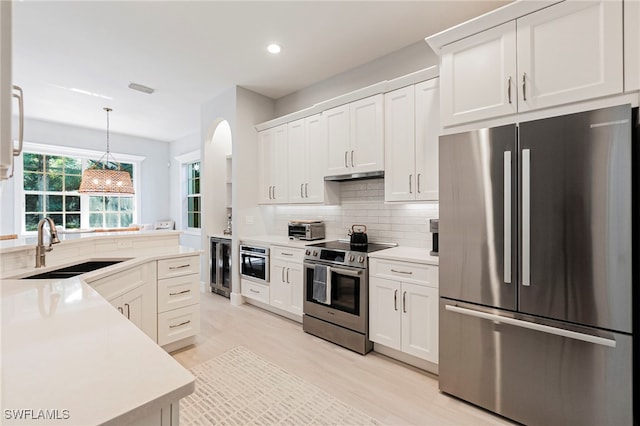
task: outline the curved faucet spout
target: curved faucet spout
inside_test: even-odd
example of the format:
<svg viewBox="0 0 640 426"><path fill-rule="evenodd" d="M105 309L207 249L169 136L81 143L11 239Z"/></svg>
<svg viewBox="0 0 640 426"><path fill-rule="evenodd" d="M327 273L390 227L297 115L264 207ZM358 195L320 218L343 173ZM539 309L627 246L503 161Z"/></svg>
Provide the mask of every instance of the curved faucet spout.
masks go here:
<svg viewBox="0 0 640 426"><path fill-rule="evenodd" d="M46 266L45 263L45 253L52 250L52 244L60 243L55 225L52 219L47 216L39 221L37 227L38 235L37 239L36 256L36 262L35 267L37 268ZM45 224L49 224L48 225L50 232L49 245L45 248L43 238Z"/></svg>

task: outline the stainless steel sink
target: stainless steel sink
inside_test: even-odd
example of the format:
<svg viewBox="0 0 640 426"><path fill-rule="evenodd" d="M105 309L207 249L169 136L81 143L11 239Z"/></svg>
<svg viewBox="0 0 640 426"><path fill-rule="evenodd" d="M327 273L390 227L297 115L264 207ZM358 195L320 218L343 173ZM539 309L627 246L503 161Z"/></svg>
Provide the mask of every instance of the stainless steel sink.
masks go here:
<svg viewBox="0 0 640 426"><path fill-rule="evenodd" d="M86 273L122 262L129 259L120 259L116 260L96 260L88 261L69 266L62 268L49 271L28 276L22 277L19 279L61 279L68 278Z"/></svg>

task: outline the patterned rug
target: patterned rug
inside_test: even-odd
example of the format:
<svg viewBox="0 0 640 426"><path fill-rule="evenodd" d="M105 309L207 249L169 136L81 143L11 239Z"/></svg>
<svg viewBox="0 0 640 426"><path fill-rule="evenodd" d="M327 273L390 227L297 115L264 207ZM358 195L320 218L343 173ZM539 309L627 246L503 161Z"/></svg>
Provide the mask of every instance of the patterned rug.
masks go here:
<svg viewBox="0 0 640 426"><path fill-rule="evenodd" d="M245 348L239 346L191 369L192 374L196 377L196 388L194 393L181 400L180 405L180 421L182 425L352 425L381 425L376 420L337 399L321 389L288 372L276 365L264 360Z"/></svg>

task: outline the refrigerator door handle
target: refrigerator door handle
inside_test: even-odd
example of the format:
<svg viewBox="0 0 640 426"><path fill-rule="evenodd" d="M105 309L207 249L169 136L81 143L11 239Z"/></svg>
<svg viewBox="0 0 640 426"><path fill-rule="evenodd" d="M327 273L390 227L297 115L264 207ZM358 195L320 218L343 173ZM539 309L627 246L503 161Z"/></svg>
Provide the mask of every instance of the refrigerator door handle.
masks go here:
<svg viewBox="0 0 640 426"><path fill-rule="evenodd" d="M522 277L521 281L523 286L530 286L530 238L531 216L531 197L530 190L531 180L530 157L530 149L523 149L522 152Z"/></svg>
<svg viewBox="0 0 640 426"><path fill-rule="evenodd" d="M479 318L533 330L586 342L614 348L616 347L616 341L614 340L559 328L517 319L506 317L447 304L444 308L448 311Z"/></svg>
<svg viewBox="0 0 640 426"><path fill-rule="evenodd" d="M505 151L504 154L504 218L503 222L504 224L504 282L508 284L511 283L512 278L511 261L511 239L512 211L511 204L512 200L511 193L511 151Z"/></svg>

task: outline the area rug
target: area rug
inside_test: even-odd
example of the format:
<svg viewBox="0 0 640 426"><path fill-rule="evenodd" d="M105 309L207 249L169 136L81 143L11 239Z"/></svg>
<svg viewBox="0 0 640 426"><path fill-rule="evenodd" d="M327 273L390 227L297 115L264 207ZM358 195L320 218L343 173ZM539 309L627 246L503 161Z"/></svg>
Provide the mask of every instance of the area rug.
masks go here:
<svg viewBox="0 0 640 426"><path fill-rule="evenodd" d="M239 346L195 367L190 370L196 379L195 392L180 401L180 421L183 425L381 425L376 420L337 399L316 386L261 358L244 347Z"/></svg>

